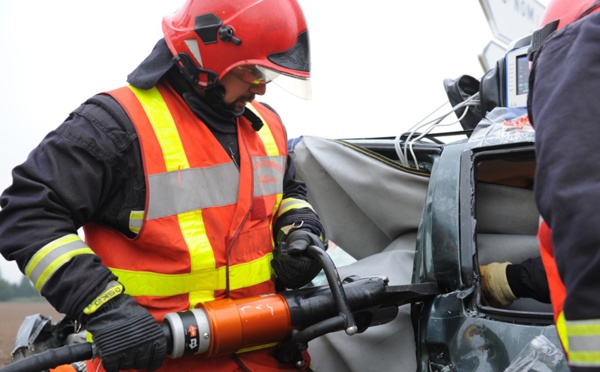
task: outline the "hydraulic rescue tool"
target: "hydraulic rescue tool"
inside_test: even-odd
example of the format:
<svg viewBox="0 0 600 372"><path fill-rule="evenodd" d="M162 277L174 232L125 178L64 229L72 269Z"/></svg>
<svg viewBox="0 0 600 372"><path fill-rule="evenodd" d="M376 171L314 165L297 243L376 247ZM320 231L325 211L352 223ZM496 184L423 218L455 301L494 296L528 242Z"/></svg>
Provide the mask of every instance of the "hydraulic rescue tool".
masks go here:
<svg viewBox="0 0 600 372"><path fill-rule="evenodd" d="M167 340L169 358L176 358L186 354L195 354L202 358L277 345L275 355L280 362L291 362L300 368L304 363L301 352L308 347L308 342L327 333L343 330L349 335L365 331L368 327L388 323L396 317L399 306L410 303L421 302L439 294L437 286L432 283L390 286L386 277L382 276L362 278L353 275L341 281L336 268L328 254L316 246L309 246L305 253L317 259L323 268L329 285L310 287L273 294L233 300L228 298L207 302L192 310L166 314L161 325ZM48 350L17 361L1 369L0 372L35 372L78 361L90 359L95 355L94 343L79 343Z"/></svg>

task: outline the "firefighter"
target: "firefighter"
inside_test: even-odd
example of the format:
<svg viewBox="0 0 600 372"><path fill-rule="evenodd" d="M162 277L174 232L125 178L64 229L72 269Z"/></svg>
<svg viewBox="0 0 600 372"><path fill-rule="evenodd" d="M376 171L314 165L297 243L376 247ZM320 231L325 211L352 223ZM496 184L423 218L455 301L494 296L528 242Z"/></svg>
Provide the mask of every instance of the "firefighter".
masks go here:
<svg viewBox="0 0 600 372"><path fill-rule="evenodd" d="M549 4L542 20L542 27L534 35L532 43L532 60L528 101L529 118L536 131L536 149L537 163L535 189L536 202L543 220L538 233L542 258L547 274L557 330L572 371L600 371L600 291L598 285L600 270L600 238L597 215L600 202L600 154L597 150L600 140L600 106L597 101L600 96L600 15L600 1L588 0L553 0Z"/></svg>
<svg viewBox="0 0 600 372"><path fill-rule="evenodd" d="M271 80L301 97L310 97L309 36L305 19L297 0L187 0L180 9L163 19L164 36L148 56L127 78L128 85L89 98L35 148L24 163L13 169L13 182L0 197L0 251L7 260L14 260L44 297L60 312L82 324L92 336L100 358L88 362L89 371L132 369L171 371L270 371L296 368L290 364L279 363L268 348L205 359L191 357L165 358L166 342L158 323L166 313L187 310L203 302L226 297L235 298L274 293L277 288L298 288L308 283L321 269L316 261L301 254L309 244L324 248L325 231L317 215L308 202L305 184L295 177L295 166L288 155L285 129L276 111L254 99L263 94Z"/></svg>

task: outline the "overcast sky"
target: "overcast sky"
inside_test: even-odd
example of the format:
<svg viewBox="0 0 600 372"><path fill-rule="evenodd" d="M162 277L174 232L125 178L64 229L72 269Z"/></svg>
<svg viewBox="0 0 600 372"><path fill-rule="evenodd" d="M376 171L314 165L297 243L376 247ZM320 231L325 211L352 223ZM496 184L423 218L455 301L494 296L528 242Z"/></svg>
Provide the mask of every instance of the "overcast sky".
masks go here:
<svg viewBox="0 0 600 372"><path fill-rule="evenodd" d="M442 80L466 74L479 78L485 74L478 57L493 37L479 0L422 0L402 1L378 0L351 2L344 0L299 0L308 22L311 44L313 100L304 101L270 86L266 95L259 99L270 104L280 113L291 137L313 135L330 138L393 136L403 132L447 101ZM149 52L162 35L161 18L175 11L181 2L158 0L110 0L98 1L72 0L1 0L0 5L0 127L3 141L0 150L0 192L11 183L10 170L23 161L45 134L55 128L82 102L93 94L124 85L126 77ZM0 272L10 281L19 281L21 276L14 262L7 262L0 257Z"/></svg>

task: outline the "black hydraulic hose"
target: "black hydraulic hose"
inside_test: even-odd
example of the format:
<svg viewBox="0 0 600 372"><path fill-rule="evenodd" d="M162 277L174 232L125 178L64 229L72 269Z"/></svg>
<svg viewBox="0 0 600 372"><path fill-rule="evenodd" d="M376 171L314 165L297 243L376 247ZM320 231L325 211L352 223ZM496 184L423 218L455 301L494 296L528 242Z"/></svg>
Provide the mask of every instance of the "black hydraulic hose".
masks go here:
<svg viewBox="0 0 600 372"><path fill-rule="evenodd" d="M324 320L317 324L311 326L301 331L297 331L293 333L291 338L281 343L278 348L273 352L275 356L280 362L285 363L289 362L293 363L297 366L302 366L304 363L300 351L307 348L308 342L327 333L342 330L346 323L344 318L339 316L338 316Z"/></svg>
<svg viewBox="0 0 600 372"><path fill-rule="evenodd" d="M324 320L321 322L310 326L297 333L293 340L297 345L306 345L310 341L318 337L326 334L332 332L337 331L343 328L345 324L345 320L340 317L335 317Z"/></svg>
<svg viewBox="0 0 600 372"><path fill-rule="evenodd" d="M307 253L311 256L318 260L322 267L326 277L339 312L339 316L345 320L345 330L348 335L354 335L358 330L354 317L350 308L338 273L334 263L328 254L322 249L316 246L308 246Z"/></svg>
<svg viewBox="0 0 600 372"><path fill-rule="evenodd" d="M94 345L90 343L81 343L48 350L44 352L30 356L24 359L19 360L7 366L0 368L0 372L38 372L66 364L72 363L76 361L88 360L92 358L94 354Z"/></svg>

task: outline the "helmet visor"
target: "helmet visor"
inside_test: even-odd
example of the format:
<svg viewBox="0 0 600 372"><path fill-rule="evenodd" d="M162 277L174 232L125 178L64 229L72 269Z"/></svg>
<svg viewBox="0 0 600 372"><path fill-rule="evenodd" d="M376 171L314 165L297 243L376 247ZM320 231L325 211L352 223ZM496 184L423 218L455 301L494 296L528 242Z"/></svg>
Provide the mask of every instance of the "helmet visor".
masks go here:
<svg viewBox="0 0 600 372"><path fill-rule="evenodd" d="M295 76L288 75L280 72L263 66L253 65L241 65L231 69L231 74L237 78L251 85L264 85L271 82L271 81L287 92L299 97L307 100L311 98L311 89L310 80L307 78L305 79Z"/></svg>
<svg viewBox="0 0 600 372"><path fill-rule="evenodd" d="M303 78L286 74L266 67L257 65L256 68L266 77L267 81L271 81L287 92L300 98L308 100L311 99L312 95L310 80L307 78Z"/></svg>

